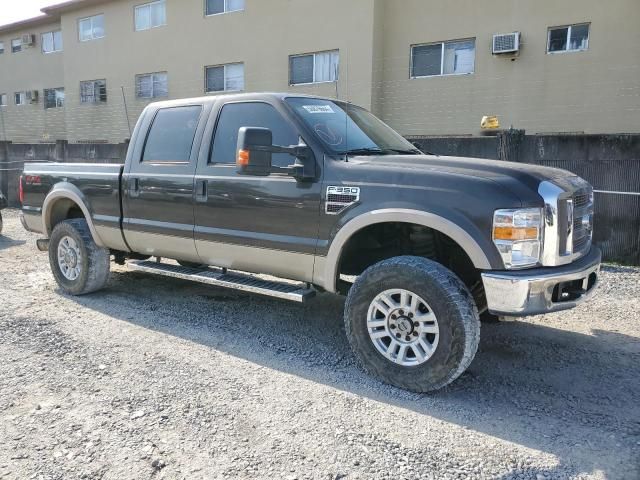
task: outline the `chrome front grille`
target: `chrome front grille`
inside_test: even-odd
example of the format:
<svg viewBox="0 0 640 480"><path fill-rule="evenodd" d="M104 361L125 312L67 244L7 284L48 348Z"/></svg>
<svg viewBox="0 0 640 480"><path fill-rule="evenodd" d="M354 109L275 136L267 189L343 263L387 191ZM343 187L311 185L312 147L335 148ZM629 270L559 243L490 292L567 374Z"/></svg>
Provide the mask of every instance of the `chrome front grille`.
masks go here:
<svg viewBox="0 0 640 480"><path fill-rule="evenodd" d="M593 229L593 194L591 188L587 188L573 193L573 254L585 253L590 249Z"/></svg>

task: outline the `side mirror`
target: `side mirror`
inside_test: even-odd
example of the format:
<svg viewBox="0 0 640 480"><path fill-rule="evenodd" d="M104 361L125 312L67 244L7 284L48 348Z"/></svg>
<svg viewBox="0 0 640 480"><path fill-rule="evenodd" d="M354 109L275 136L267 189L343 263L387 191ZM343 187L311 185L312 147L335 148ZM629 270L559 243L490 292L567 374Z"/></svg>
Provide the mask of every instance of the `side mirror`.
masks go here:
<svg viewBox="0 0 640 480"><path fill-rule="evenodd" d="M239 131L237 147L237 156L236 163L238 174L261 176L266 176L270 174L272 170L272 149L273 143L271 130L265 128L249 127L241 127Z"/></svg>
<svg viewBox="0 0 640 480"><path fill-rule="evenodd" d="M315 177L315 164L312 151L307 145L281 146L273 145L272 131L266 128L252 127L240 127L238 136L236 166L238 173L243 175L266 176L272 173L284 173L300 179L309 179ZM295 163L287 167L272 167L272 157L273 153L285 153L296 158Z"/></svg>

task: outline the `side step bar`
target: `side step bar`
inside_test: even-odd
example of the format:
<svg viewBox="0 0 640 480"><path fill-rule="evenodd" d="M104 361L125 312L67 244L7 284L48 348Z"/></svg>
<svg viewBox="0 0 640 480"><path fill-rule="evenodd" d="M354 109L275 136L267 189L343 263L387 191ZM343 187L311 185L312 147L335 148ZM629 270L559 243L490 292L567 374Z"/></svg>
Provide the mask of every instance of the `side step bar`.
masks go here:
<svg viewBox="0 0 640 480"><path fill-rule="evenodd" d="M264 280L252 275L234 272L228 272L224 269L213 267L202 267L192 268L146 260L144 261L128 261L127 265L131 270L171 277L258 294L302 303L315 296L315 290L307 288L306 284L281 282Z"/></svg>

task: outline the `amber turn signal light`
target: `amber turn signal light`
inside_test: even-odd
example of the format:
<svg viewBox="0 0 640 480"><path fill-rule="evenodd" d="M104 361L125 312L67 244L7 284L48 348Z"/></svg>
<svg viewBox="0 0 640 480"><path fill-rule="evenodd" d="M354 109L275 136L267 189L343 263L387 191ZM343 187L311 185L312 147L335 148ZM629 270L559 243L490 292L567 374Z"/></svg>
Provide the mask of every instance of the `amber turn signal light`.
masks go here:
<svg viewBox="0 0 640 480"><path fill-rule="evenodd" d="M237 158L235 163L239 166L245 166L245 167L249 165L250 152L247 150L238 150Z"/></svg>
<svg viewBox="0 0 640 480"><path fill-rule="evenodd" d="M493 233L493 238L496 240L508 240L512 241L523 240L538 240L538 227L521 227L499 226L495 226Z"/></svg>

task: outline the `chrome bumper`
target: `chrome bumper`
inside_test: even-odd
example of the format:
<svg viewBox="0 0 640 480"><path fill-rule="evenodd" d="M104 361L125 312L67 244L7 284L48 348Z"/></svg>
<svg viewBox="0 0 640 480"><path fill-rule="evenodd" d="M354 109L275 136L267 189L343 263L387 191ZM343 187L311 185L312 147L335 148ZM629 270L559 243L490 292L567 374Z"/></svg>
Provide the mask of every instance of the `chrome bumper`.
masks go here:
<svg viewBox="0 0 640 480"><path fill-rule="evenodd" d="M575 262L564 266L515 271L485 272L482 276L489 311L494 315L525 316L534 315L569 309L589 299L594 293L597 287L601 260L601 251L596 247L592 247L588 254Z"/></svg>

